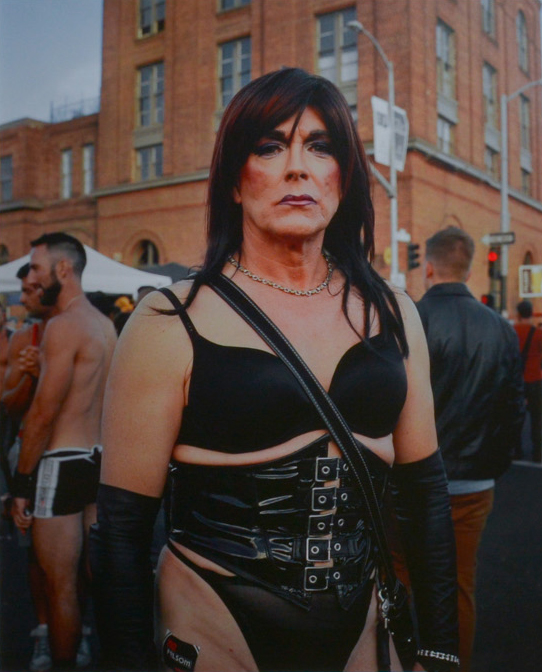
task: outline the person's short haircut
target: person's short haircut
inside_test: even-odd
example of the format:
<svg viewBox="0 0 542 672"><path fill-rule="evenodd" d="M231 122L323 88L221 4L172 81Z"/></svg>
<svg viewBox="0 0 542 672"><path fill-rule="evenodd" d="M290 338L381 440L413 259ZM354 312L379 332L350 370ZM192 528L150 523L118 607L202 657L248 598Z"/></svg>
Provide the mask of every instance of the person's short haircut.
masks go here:
<svg viewBox="0 0 542 672"><path fill-rule="evenodd" d="M524 300L517 304L517 311L518 315L522 318L528 318L532 317L533 311L533 306L531 302L527 300Z"/></svg>
<svg viewBox="0 0 542 672"><path fill-rule="evenodd" d="M58 253L69 258L72 262L74 273L80 278L86 265L87 259L85 249L81 242L71 235L61 232L53 232L44 234L30 243L33 248L41 245L45 245L49 251Z"/></svg>
<svg viewBox="0 0 542 672"><path fill-rule="evenodd" d="M475 245L471 236L459 227L450 226L437 232L426 241L426 259L431 262L438 271L462 281L466 280L474 257Z"/></svg>
<svg viewBox="0 0 542 672"><path fill-rule="evenodd" d="M17 272L16 277L21 280L22 280L27 277L30 271L30 263L26 263L22 266L21 266Z"/></svg>

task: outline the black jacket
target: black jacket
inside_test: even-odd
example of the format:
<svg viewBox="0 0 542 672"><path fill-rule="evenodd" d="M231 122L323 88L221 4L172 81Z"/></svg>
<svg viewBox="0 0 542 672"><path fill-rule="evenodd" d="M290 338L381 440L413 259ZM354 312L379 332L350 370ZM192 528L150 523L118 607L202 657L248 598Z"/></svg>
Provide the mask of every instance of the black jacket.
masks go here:
<svg viewBox="0 0 542 672"><path fill-rule="evenodd" d="M495 311L478 302L463 283L444 283L433 286L417 305L427 337L431 364L431 380L435 402L435 414L438 438L449 480L466 479L478 480L499 477L508 467L515 449L519 446L524 413L522 365L517 336L512 326Z"/></svg>

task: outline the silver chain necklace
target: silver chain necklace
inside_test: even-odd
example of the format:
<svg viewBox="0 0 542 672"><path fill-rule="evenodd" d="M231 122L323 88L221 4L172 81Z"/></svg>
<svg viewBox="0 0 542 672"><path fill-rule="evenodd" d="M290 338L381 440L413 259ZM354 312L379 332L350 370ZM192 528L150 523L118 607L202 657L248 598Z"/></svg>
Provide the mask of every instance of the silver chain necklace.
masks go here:
<svg viewBox="0 0 542 672"><path fill-rule="evenodd" d="M228 262L234 266L245 275L251 279L257 282L296 296L311 296L319 293L329 285L334 269L333 265L327 256L323 254L324 259L327 263L328 270L326 278L320 285L313 289L307 290L298 290L285 287L278 283L266 279L254 274L244 267L235 259L231 256L228 257Z"/></svg>

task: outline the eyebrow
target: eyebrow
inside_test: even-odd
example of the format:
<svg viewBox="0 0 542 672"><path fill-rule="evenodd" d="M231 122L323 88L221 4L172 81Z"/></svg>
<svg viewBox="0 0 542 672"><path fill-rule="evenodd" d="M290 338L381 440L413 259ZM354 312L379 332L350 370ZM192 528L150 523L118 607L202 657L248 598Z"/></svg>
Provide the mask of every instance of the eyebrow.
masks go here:
<svg viewBox="0 0 542 672"><path fill-rule="evenodd" d="M277 140L283 142L287 144L291 141L291 137L287 136L284 132L277 129L274 129L264 134L260 140ZM324 130L314 130L310 132L304 142L308 142L320 139L330 140L330 135L328 131Z"/></svg>

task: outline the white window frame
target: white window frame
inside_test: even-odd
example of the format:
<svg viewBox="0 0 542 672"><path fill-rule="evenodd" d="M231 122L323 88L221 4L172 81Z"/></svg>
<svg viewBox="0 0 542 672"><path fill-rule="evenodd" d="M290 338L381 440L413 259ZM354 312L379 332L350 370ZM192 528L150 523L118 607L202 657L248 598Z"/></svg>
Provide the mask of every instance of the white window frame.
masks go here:
<svg viewBox="0 0 542 672"><path fill-rule="evenodd" d="M520 10L517 15L516 23L518 48L518 59L519 67L526 73L528 73L529 66L528 45L528 39L527 24L525 14Z"/></svg>
<svg viewBox="0 0 542 672"><path fill-rule="evenodd" d="M219 63L218 93L219 99L219 109L223 110L238 91L251 80L252 46L250 37L244 37L220 44L218 57ZM231 55L225 53L231 51Z"/></svg>
<svg viewBox="0 0 542 672"><path fill-rule="evenodd" d="M228 11L249 5L251 2L251 0L230 0L229 6L225 6L226 2L225 0L219 0L219 11Z"/></svg>
<svg viewBox="0 0 542 672"><path fill-rule="evenodd" d="M322 14L317 17L318 73L331 81L341 89L357 85L358 77L358 52L357 33L347 27L347 23L356 19L356 11L355 6L341 10ZM325 29L324 22L332 24Z"/></svg>
<svg viewBox="0 0 542 672"><path fill-rule="evenodd" d="M13 159L12 155L6 155L1 157L0 158L0 203L5 203L13 200Z"/></svg>
<svg viewBox="0 0 542 672"><path fill-rule="evenodd" d="M520 144L521 148L530 151L531 145L530 137L531 129L530 100L522 94L520 97Z"/></svg>
<svg viewBox="0 0 542 672"><path fill-rule="evenodd" d="M481 0L482 18L482 28L485 33L494 38L496 32L495 19L495 4L494 0Z"/></svg>
<svg viewBox="0 0 542 672"><path fill-rule="evenodd" d="M482 74L483 84L483 102L485 126L494 129L498 129L498 109L497 86L497 71L493 66L484 61Z"/></svg>
<svg viewBox="0 0 542 672"><path fill-rule="evenodd" d="M164 63L163 61L138 68L138 95L137 124L139 128L155 126L162 126L164 119ZM146 101L149 105L143 105Z"/></svg>
<svg viewBox="0 0 542 672"><path fill-rule="evenodd" d="M138 37L146 37L165 30L166 6L166 0L139 0L138 7Z"/></svg>
<svg viewBox="0 0 542 672"><path fill-rule="evenodd" d="M440 150L448 154L452 155L454 150L455 130L455 124L440 115L437 118L437 132L438 146Z"/></svg>
<svg viewBox="0 0 542 672"><path fill-rule="evenodd" d="M436 48L437 70L437 90L438 94L452 100L456 100L456 56L455 31L440 19L438 19L436 29Z"/></svg>
<svg viewBox="0 0 542 672"><path fill-rule="evenodd" d="M136 149L136 169L138 181L146 181L158 178L163 175L163 144L156 144Z"/></svg>
<svg viewBox="0 0 542 672"><path fill-rule="evenodd" d="M71 148L67 148L61 151L61 198L68 199L72 197L72 188L73 166L73 154Z"/></svg>
<svg viewBox="0 0 542 672"><path fill-rule="evenodd" d="M531 196L532 182L531 173L527 170L521 167L521 189L522 193L528 196Z"/></svg>
<svg viewBox="0 0 542 672"><path fill-rule="evenodd" d="M490 147L486 145L484 155L484 162L485 168L487 173L496 180L499 178L499 152Z"/></svg>
<svg viewBox="0 0 542 672"><path fill-rule="evenodd" d="M82 191L85 196L91 194L94 189L94 170L95 150L93 142L87 144L82 147L82 167L83 187Z"/></svg>

